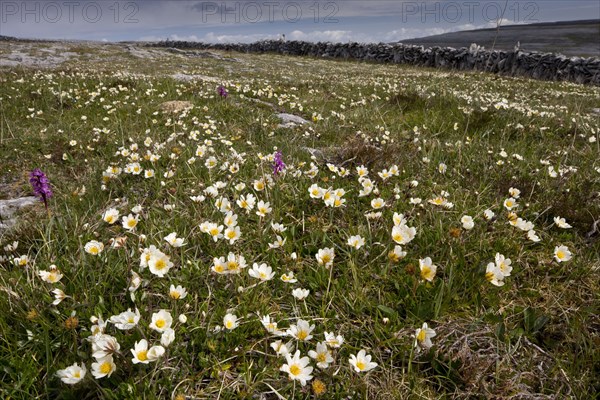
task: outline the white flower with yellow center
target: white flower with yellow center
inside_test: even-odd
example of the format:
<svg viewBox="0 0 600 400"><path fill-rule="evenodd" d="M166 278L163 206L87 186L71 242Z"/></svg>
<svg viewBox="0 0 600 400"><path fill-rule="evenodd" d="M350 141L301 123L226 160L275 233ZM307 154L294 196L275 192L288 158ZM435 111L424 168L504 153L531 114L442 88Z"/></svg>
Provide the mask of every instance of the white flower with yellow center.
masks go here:
<svg viewBox="0 0 600 400"><path fill-rule="evenodd" d="M228 330L232 330L238 327L239 325L238 318L236 315L228 313L223 319L223 324L224 328Z"/></svg>
<svg viewBox="0 0 600 400"><path fill-rule="evenodd" d="M87 242L84 248L85 251L89 254L94 255L98 255L103 251L104 247L103 243L94 240Z"/></svg>
<svg viewBox="0 0 600 400"><path fill-rule="evenodd" d="M262 191L264 190L266 186L264 180L260 179L262 180L256 180L253 182L253 186L256 191Z"/></svg>
<svg viewBox="0 0 600 400"><path fill-rule="evenodd" d="M166 310L160 310L159 312L153 313L151 321L150 328L160 333L162 333L167 329L171 327L172 323L172 317L170 313Z"/></svg>
<svg viewBox="0 0 600 400"><path fill-rule="evenodd" d="M504 276L501 271L496 265L494 262L489 262L486 268L486 275L485 275L487 280L494 285L499 287L504 285Z"/></svg>
<svg viewBox="0 0 600 400"><path fill-rule="evenodd" d="M81 381L85 377L87 370L84 363L81 363L81 366L76 363L64 369L57 371L56 374L61 380L64 383L72 385L77 383Z"/></svg>
<svg viewBox="0 0 600 400"><path fill-rule="evenodd" d="M430 339L436 336L436 332L432 329L428 327L427 323L423 323L422 327L416 330L415 335L415 345L421 348L427 349L431 348L433 344Z"/></svg>
<svg viewBox="0 0 600 400"><path fill-rule="evenodd" d="M356 372L360 373L361 372L366 372L378 366L377 363L371 361L372 357L371 355L367 355L365 350L360 350L357 355L350 355L349 362Z"/></svg>
<svg viewBox="0 0 600 400"><path fill-rule="evenodd" d="M133 328L137 325L139 321L141 316L139 311L137 308L134 313L129 309L122 313L113 316L109 318L109 321L114 324L117 329L124 330L128 330Z"/></svg>
<svg viewBox="0 0 600 400"><path fill-rule="evenodd" d="M365 239L359 235L353 235L355 236L350 236L348 239L347 244L355 249L360 249L360 247L364 246L365 242Z"/></svg>
<svg viewBox="0 0 600 400"><path fill-rule="evenodd" d="M334 348L339 348L344 342L345 341L342 335L338 335L336 336L334 332L324 332L325 341L329 347Z"/></svg>
<svg viewBox="0 0 600 400"><path fill-rule="evenodd" d="M313 367L309 366L310 361L308 357L304 357L300 358L300 352L298 349L292 358L289 353L285 355L286 357L287 364L285 364L280 367L280 371L284 372L288 374L289 379L294 380L299 380L302 386L306 385L307 381L311 380L314 377L311 374L313 370Z"/></svg>
<svg viewBox="0 0 600 400"><path fill-rule="evenodd" d="M165 254L161 252L154 252L150 257L148 264L149 269L151 273L160 277L164 277L174 265L170 260L170 257Z"/></svg>
<svg viewBox="0 0 600 400"><path fill-rule="evenodd" d="M325 191L316 184L312 184L308 189L310 197L314 199L320 199L324 197Z"/></svg>
<svg viewBox="0 0 600 400"><path fill-rule="evenodd" d="M173 232L163 238L167 243L173 247L177 248L182 246L185 245L184 240L183 238L178 238L176 232Z"/></svg>
<svg viewBox="0 0 600 400"><path fill-rule="evenodd" d="M554 222L559 228L566 229L572 228L572 226L566 222L565 218L563 218L556 216L558 217L554 217Z"/></svg>
<svg viewBox="0 0 600 400"><path fill-rule="evenodd" d="M94 363L92 363L92 374L96 379L100 379L104 377L110 377L116 369L116 365L114 364L112 355L99 359Z"/></svg>
<svg viewBox="0 0 600 400"><path fill-rule="evenodd" d="M119 216L119 212L118 210L114 208L109 208L111 209L106 210L103 215L102 217L103 221L111 225L118 221Z"/></svg>
<svg viewBox="0 0 600 400"><path fill-rule="evenodd" d="M388 257L390 261L397 263L398 262L407 255L407 252L402 250L402 246L396 245L393 250L388 253Z"/></svg>
<svg viewBox="0 0 600 400"><path fill-rule="evenodd" d="M511 197L506 199L505 200L503 204L506 209L510 211L511 210L517 207L518 205L515 199Z"/></svg>
<svg viewBox="0 0 600 400"><path fill-rule="evenodd" d="M227 274L228 272L228 267L224 257L216 258L217 257L213 258L213 265L211 268L212 271L218 274Z"/></svg>
<svg viewBox="0 0 600 400"><path fill-rule="evenodd" d="M513 269L511 265L511 260L506 258L501 254L500 253L496 253L495 258L495 263L499 270L500 270L504 277L510 276L512 269Z"/></svg>
<svg viewBox="0 0 600 400"><path fill-rule="evenodd" d="M136 214L135 218L132 214L127 215L129 216L124 216L122 219L122 224L123 228L130 231L135 229L138 223L139 219L139 218Z"/></svg>
<svg viewBox="0 0 600 400"><path fill-rule="evenodd" d="M310 325L308 321L299 318L297 324L293 325L287 330L287 334L293 337L299 341L309 341L313 337L311 334L315 327L315 325Z"/></svg>
<svg viewBox="0 0 600 400"><path fill-rule="evenodd" d="M169 297L170 297L175 300L179 300L184 299L187 295L187 290L180 285L179 284L176 288L172 283L170 286L169 293Z"/></svg>
<svg viewBox="0 0 600 400"><path fill-rule="evenodd" d="M409 226L403 224L401 225L395 225L392 230L392 238L397 244L402 245L406 244L413 240L416 235L416 228L412 227L407 227Z"/></svg>
<svg viewBox="0 0 600 400"><path fill-rule="evenodd" d="M318 342L315 350L310 350L308 353L309 357L315 360L317 367L324 369L328 368L330 364L334 361L332 355L325 342Z"/></svg>
<svg viewBox="0 0 600 400"><path fill-rule="evenodd" d="M554 258L555 258L557 262L564 262L568 261L572 258L572 254L568 248L567 246L562 245L560 246L556 246L554 250Z"/></svg>
<svg viewBox="0 0 600 400"><path fill-rule="evenodd" d="M275 273L270 266L265 263L260 264L254 263L252 268L248 271L250 276L254 278L259 279L262 281L266 281L270 280L274 277Z"/></svg>
<svg viewBox="0 0 600 400"><path fill-rule="evenodd" d="M236 227L228 227L224 232L223 237L230 242L228 243L230 244L234 244L241 236L241 231L239 226L234 226Z"/></svg>
<svg viewBox="0 0 600 400"><path fill-rule="evenodd" d="M385 201L381 198L376 198L371 201L371 207L374 209L380 209L384 207L385 205Z"/></svg>
<svg viewBox="0 0 600 400"><path fill-rule="evenodd" d="M55 265L51 265L48 271L39 271L39 275L43 281L50 283L55 283L59 282L63 275L58 269Z"/></svg>
<svg viewBox="0 0 600 400"><path fill-rule="evenodd" d="M333 264L333 261L335 257L334 249L332 248L322 248L324 249L319 249L316 255L316 258L319 265L322 265L329 269Z"/></svg>
<svg viewBox="0 0 600 400"><path fill-rule="evenodd" d="M425 259L420 259L419 261L420 271L420 275L422 279L427 281L432 282L436 274L437 269L436 265L432 264L432 261L430 257L426 257Z"/></svg>
<svg viewBox="0 0 600 400"><path fill-rule="evenodd" d="M271 213L272 209L269 202L265 202L261 200L260 200L257 205L257 209L256 214L261 217L265 217L267 214Z"/></svg>
<svg viewBox="0 0 600 400"><path fill-rule="evenodd" d="M287 283L296 283L297 281L297 279L295 277L293 272L291 271L281 275L280 279L284 282Z"/></svg>

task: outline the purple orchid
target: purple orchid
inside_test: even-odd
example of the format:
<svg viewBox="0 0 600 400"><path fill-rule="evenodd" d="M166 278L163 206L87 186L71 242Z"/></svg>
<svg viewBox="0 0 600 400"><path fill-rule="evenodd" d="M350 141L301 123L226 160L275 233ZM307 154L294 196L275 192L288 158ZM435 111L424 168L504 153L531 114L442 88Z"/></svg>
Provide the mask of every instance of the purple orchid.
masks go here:
<svg viewBox="0 0 600 400"><path fill-rule="evenodd" d="M274 166L273 164L274 175L278 175L277 174L282 172L286 167L286 166L282 159L282 155L281 151L277 151L275 154L274 159Z"/></svg>
<svg viewBox="0 0 600 400"><path fill-rule="evenodd" d="M43 201L47 210L48 207L48 199L52 196L52 192L49 183L49 181L45 174L39 168L35 168L30 174L30 182L32 186L35 195L39 197Z"/></svg>

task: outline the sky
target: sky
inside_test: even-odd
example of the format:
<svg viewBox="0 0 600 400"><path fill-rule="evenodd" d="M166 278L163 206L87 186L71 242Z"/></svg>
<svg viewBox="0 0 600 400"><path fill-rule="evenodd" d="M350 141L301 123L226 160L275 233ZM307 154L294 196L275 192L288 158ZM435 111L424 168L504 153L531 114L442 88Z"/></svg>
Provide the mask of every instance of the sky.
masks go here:
<svg viewBox="0 0 600 400"><path fill-rule="evenodd" d="M0 35L28 38L96 40L101 41L153 41L166 39L200 41L213 43L230 42L250 42L267 39L279 39L284 35L287 40L346 42L392 42L455 31L496 27L499 21L501 25L591 19L600 19L600 0L540 0L536 1L492 0L421 0L417 1L399 0L336 0L272 0L208 1L188 0L182 1L146 0L69 0L62 1L0 0Z"/></svg>

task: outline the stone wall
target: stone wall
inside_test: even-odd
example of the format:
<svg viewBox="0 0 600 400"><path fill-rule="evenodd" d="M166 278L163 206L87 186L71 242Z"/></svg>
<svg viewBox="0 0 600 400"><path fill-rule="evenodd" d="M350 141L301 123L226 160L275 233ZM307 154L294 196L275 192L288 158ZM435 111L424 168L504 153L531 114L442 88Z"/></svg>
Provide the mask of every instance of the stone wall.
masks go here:
<svg viewBox="0 0 600 400"><path fill-rule="evenodd" d="M325 43L321 42L317 43L296 41L264 41L247 44L212 44L197 42L173 41L164 41L148 45L153 46L183 49L209 49L253 53L276 53L290 55L359 60L461 70L485 71L510 76L519 76L545 80L568 81L585 84L600 85L600 58L570 58L560 55L548 53L529 53L516 49L512 51L488 51L476 45L461 49L436 47L426 48L421 46L397 44Z"/></svg>

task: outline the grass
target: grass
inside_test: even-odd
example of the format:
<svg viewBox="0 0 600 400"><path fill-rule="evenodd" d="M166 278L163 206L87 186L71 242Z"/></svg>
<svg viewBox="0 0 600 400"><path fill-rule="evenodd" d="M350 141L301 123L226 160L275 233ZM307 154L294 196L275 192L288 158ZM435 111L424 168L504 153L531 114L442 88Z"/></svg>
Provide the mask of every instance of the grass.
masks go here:
<svg viewBox="0 0 600 400"><path fill-rule="evenodd" d="M37 166L49 176L54 193L47 212L42 204L23 213L17 228L1 236L0 303L0 392L3 398L316 398L315 379L325 384L324 398L592 398L598 391L599 340L598 295L600 241L586 235L600 216L600 172L597 118L590 109L600 107L598 88L467 73L267 55L222 54L240 61L181 57L158 51L145 60L128 53L125 47L76 44L77 52L86 56L49 69L5 68L0 71L0 199L31 194L27 173ZM269 346L278 338L268 334L257 315L270 315L283 331L302 318L315 325L311 342L292 342L304 358L329 331L344 336L344 345L330 350L335 361L323 371L311 360L314 378L305 387L278 369L287 362ZM92 373L92 317L105 319L137 307L142 317L134 330L119 330L110 322L104 332L115 337L121 348L112 355L117 369L110 377L95 379ZM164 308L172 314L175 339L157 361L134 365L130 349L141 339L158 346L162 335L149 327L153 314ZM212 273L213 259L230 254L244 255L248 265L265 263L274 269L275 279L261 283L243 270L238 276ZM205 221L222 224L224 215L214 204L222 196L230 201L242 234L238 241L214 240L199 227ZM408 254L397 262L391 261L393 213L403 213L417 236L402 248ZM175 266L162 278L140 267L140 253L152 244L168 255ZM519 189L517 216L533 223L541 242L535 243L511 223L503 204L511 188ZM486 280L486 268L498 252L512 260L513 271L500 288ZM343 207L332 207L308 195L310 185L345 190ZM270 204L272 211L264 218L240 208L235 201L250 193ZM74 386L63 383L55 373L75 363L85 363L89 373ZM103 171L112 166L124 169L133 161L137 153L142 169L155 171L154 178L125 173L103 179ZM379 366L366 373L355 373L347 359L363 348ZM413 334L425 322L436 331L432 349L415 349ZM302 116L311 123L294 129L280 129L273 109ZM367 166L376 191L361 198L356 166ZM226 100L216 95L216 83L208 78L182 82L170 77L177 73L215 78L230 91ZM193 108L184 112L159 113L163 101L191 101ZM438 271L430 283L421 279L419 261L430 256ZM124 230L120 219L141 204L139 223L133 231ZM53 264L64 274L59 283L45 283L38 274ZM318 264L316 253L328 247L336 252L331 269ZM272 176L272 155L279 150L287 167L284 175ZM574 255L568 262L556 262L554 248L565 244ZM235 313L241 325L230 331L222 329L224 316ZM95 257L83 249L91 240L102 242L105 250ZM112 226L101 219L110 207L120 211L119 221ZM177 301L169 296L170 285L185 287L188 296ZM163 238L174 231L186 244L174 249ZM352 234L364 237L366 244L357 250L346 244ZM445 191L452 209L428 203ZM311 290L306 300L296 300L291 293L295 287ZM397 165L397 175L383 181L377 173ZM135 292L128 291L133 271L143 280ZM215 199L205 190L220 181L225 184ZM462 227L461 216L472 215L475 225L470 231ZM55 287L71 296L53 306ZM278 279L290 270L299 281L292 285ZM553 220L560 215L573 227L561 230ZM379 197L386 201L383 208L373 211L370 201ZM274 233L270 222L282 223L288 230ZM27 266L14 265L14 258L27 255ZM215 169L204 166L210 155L218 160ZM255 190L255 180L267 182L265 190ZM490 222L482 216L488 208L496 214ZM278 234L286 243L271 250ZM205 155L196 156L197 147L204 145ZM18 240L16 251L4 247ZM201 203L189 197L205 195ZM29 44L33 49L51 44Z"/></svg>

